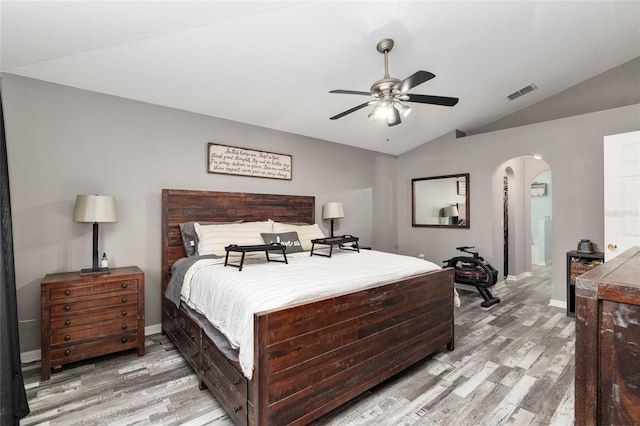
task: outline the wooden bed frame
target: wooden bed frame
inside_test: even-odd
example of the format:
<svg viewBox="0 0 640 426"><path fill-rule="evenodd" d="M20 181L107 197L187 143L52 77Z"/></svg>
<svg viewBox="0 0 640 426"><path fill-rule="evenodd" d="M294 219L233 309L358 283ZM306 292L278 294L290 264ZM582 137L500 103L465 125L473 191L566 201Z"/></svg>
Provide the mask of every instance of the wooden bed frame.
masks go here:
<svg viewBox="0 0 640 426"><path fill-rule="evenodd" d="M281 222L315 223L315 198L311 196L274 195L162 189L162 328L197 373L201 389L208 388L237 425L307 424L385 380L446 346L451 351L454 347L453 292L453 269L443 269L357 291L319 300L255 314L254 321L254 370L251 381L244 377L238 363L231 361L220 352L201 328L183 308L179 309L164 296L170 277L171 265L185 254L179 227L180 223L190 221L260 221L268 219Z"/></svg>

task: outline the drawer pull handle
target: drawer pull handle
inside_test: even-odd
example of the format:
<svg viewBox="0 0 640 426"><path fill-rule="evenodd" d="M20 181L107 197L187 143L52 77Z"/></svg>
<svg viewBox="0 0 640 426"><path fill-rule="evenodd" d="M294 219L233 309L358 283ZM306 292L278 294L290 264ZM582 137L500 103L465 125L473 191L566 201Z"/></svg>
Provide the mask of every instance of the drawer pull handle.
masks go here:
<svg viewBox="0 0 640 426"><path fill-rule="evenodd" d="M126 316L127 315L127 311L122 311L122 316Z"/></svg>
<svg viewBox="0 0 640 426"><path fill-rule="evenodd" d="M70 320L66 320L65 322L65 326L69 326L71 324Z"/></svg>
<svg viewBox="0 0 640 426"><path fill-rule="evenodd" d="M126 343L127 342L127 338L125 337L122 338L122 343Z"/></svg>
<svg viewBox="0 0 640 426"><path fill-rule="evenodd" d="M65 290L64 294L67 296L70 296L71 295L71 291L69 290Z"/></svg>
<svg viewBox="0 0 640 426"><path fill-rule="evenodd" d="M234 380L234 385L239 385L240 383L240 381L238 380Z"/></svg>
<svg viewBox="0 0 640 426"><path fill-rule="evenodd" d="M126 324L122 324L122 330L126 330L127 329L127 325Z"/></svg>
<svg viewBox="0 0 640 426"><path fill-rule="evenodd" d="M70 339L70 335L66 335L64 339L65 341L69 341Z"/></svg>
<svg viewBox="0 0 640 426"><path fill-rule="evenodd" d="M66 305L64 309L66 310L64 311L69 311L71 310L71 306L70 305Z"/></svg>
<svg viewBox="0 0 640 426"><path fill-rule="evenodd" d="M237 413L238 412L241 410L241 407L235 407L234 406L233 411Z"/></svg>
<svg viewBox="0 0 640 426"><path fill-rule="evenodd" d="M127 288L127 283L125 282L123 282L121 286L124 290L125 289Z"/></svg>
<svg viewBox="0 0 640 426"><path fill-rule="evenodd" d="M127 302L127 298L126 297L122 297L122 303L126 303Z"/></svg>
<svg viewBox="0 0 640 426"><path fill-rule="evenodd" d="M70 350L65 350L64 354L65 356L69 356L70 354Z"/></svg>

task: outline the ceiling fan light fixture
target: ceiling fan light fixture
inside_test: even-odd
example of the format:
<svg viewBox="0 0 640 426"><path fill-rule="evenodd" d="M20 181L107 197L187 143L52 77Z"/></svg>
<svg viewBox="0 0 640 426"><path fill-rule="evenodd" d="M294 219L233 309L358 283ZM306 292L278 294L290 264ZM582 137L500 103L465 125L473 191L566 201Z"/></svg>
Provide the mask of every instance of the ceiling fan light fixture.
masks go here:
<svg viewBox="0 0 640 426"><path fill-rule="evenodd" d="M369 119L375 122L377 119L377 117L379 106L377 102L372 109L368 116Z"/></svg>
<svg viewBox="0 0 640 426"><path fill-rule="evenodd" d="M405 118L410 114L411 110L410 106L405 105L398 101L394 101L394 107L399 111L403 118Z"/></svg>
<svg viewBox="0 0 640 426"><path fill-rule="evenodd" d="M384 55L385 74L383 78L374 82L371 86L369 92L349 90L331 90L330 93L334 93L369 96L373 98L368 102L363 103L329 118L335 120L345 116L368 106L372 106L371 112L367 115L369 119L375 122L380 121L386 122L390 126L400 125L403 117L407 117L412 109L402 102L408 102L452 107L458 103L458 98L407 93L411 89L435 77L433 73L423 70L419 70L403 80L396 79L390 76L388 70L388 55L394 44L394 40L386 38L380 41L377 46L377 50Z"/></svg>
<svg viewBox="0 0 640 426"><path fill-rule="evenodd" d="M391 103L385 100L379 100L375 105L368 117L374 122L381 121L387 122L393 119L394 114L393 112Z"/></svg>

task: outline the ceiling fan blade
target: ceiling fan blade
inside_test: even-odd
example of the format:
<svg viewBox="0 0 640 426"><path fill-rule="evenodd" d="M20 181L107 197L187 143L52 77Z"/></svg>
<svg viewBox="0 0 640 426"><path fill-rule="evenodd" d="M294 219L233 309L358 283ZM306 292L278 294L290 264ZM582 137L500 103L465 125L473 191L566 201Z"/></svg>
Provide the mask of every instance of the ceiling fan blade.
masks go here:
<svg viewBox="0 0 640 426"><path fill-rule="evenodd" d="M395 126L401 123L401 119L399 111L395 108L392 108L392 109L394 113L394 117L393 121L387 123L390 128L391 126Z"/></svg>
<svg viewBox="0 0 640 426"><path fill-rule="evenodd" d="M362 95L371 96L371 93L369 92L358 91L344 90L333 90L328 93L350 94Z"/></svg>
<svg viewBox="0 0 640 426"><path fill-rule="evenodd" d="M395 88L400 91L401 94L404 93L412 88L417 86L435 77L435 75L427 71L419 70L396 85Z"/></svg>
<svg viewBox="0 0 640 426"><path fill-rule="evenodd" d="M347 115L351 113L361 109L369 105L371 101L364 103L345 111L332 117L330 117L330 120L335 120Z"/></svg>
<svg viewBox="0 0 640 426"><path fill-rule="evenodd" d="M407 101L412 102L430 104L445 106L451 107L457 104L459 100L458 98L437 96L431 95L410 94L406 94L408 97Z"/></svg>

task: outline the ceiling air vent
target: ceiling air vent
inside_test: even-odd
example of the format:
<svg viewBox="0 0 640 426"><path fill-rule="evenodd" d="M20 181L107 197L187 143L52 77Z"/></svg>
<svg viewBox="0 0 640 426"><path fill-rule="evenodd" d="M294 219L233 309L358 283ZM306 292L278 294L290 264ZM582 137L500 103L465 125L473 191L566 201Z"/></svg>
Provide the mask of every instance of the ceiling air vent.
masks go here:
<svg viewBox="0 0 640 426"><path fill-rule="evenodd" d="M534 90L538 87L533 83L530 84L514 92L507 95L506 98L510 100L513 100Z"/></svg>

